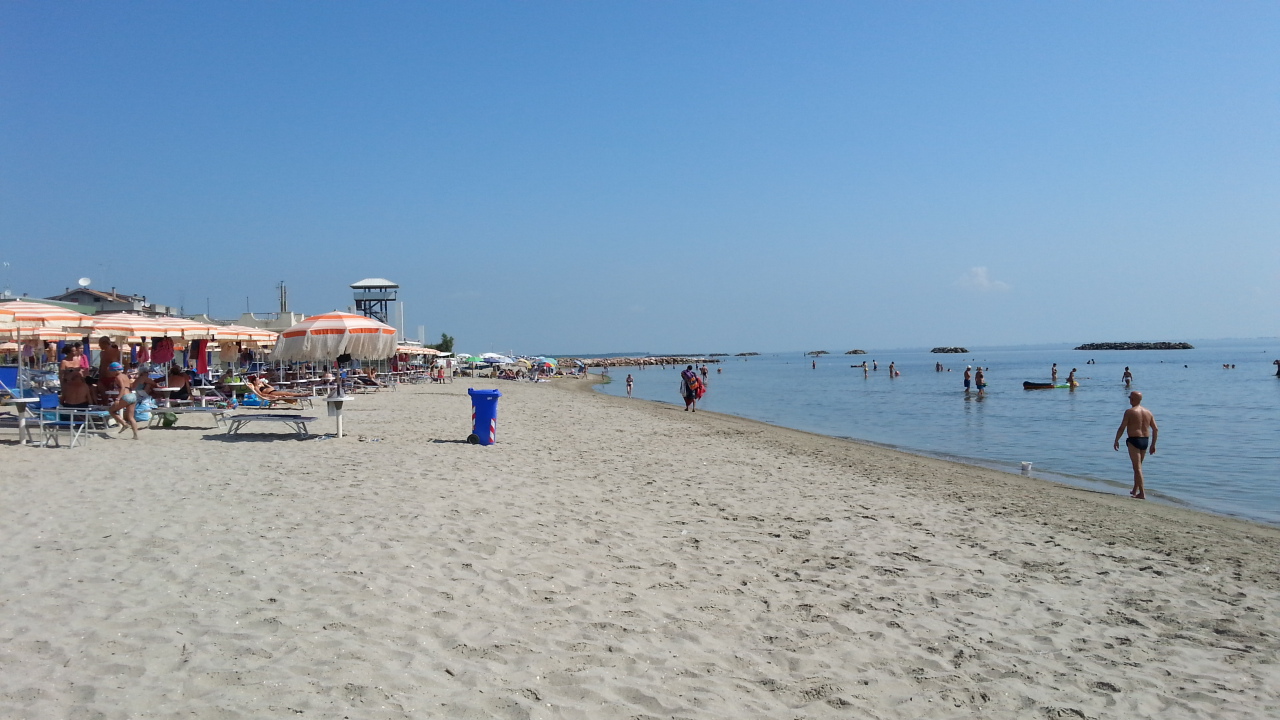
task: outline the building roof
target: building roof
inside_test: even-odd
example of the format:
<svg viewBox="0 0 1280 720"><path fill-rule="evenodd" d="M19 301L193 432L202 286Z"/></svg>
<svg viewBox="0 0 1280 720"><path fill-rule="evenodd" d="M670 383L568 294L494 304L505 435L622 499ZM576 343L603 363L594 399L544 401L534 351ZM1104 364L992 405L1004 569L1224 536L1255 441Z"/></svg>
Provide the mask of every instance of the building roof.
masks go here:
<svg viewBox="0 0 1280 720"><path fill-rule="evenodd" d="M383 278L366 278L350 285L352 289L388 289L399 288L398 284Z"/></svg>
<svg viewBox="0 0 1280 720"><path fill-rule="evenodd" d="M68 289L64 293L47 298L51 300L59 300L64 297L82 293L91 297L97 297L110 302L141 302L146 300L141 296L134 296L122 293L104 292L85 287L80 287L73 289Z"/></svg>

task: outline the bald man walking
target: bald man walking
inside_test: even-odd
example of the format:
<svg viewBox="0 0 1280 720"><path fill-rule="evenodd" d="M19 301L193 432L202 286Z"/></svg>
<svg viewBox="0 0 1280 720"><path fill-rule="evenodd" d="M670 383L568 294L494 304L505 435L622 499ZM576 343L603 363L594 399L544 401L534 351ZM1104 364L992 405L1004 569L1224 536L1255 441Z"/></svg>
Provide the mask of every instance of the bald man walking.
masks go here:
<svg viewBox="0 0 1280 720"><path fill-rule="evenodd" d="M1133 468L1134 482L1130 495L1137 499L1145 499L1143 463L1148 452L1153 456L1156 451L1156 443L1158 428L1153 415L1149 410L1141 406L1142 396L1141 392L1133 391L1129 396L1131 407L1125 411L1115 437L1113 448L1118 452L1121 436L1127 432L1126 444Z"/></svg>

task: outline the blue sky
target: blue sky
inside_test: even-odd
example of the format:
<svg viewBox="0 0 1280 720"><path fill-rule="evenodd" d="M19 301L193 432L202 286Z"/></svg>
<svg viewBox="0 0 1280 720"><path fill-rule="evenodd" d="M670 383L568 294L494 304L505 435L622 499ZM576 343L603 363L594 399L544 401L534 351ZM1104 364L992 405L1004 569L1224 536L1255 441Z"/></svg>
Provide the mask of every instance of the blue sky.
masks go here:
<svg viewBox="0 0 1280 720"><path fill-rule="evenodd" d="M400 282L409 333L453 334L463 349L546 352L790 350L1276 336L1280 322L1280 6L1267 3L112 3L8 3L0 5L0 259L12 290L44 297L81 278L220 317L276 309L275 283L286 281L293 310L314 313L350 305L349 283L374 275Z"/></svg>

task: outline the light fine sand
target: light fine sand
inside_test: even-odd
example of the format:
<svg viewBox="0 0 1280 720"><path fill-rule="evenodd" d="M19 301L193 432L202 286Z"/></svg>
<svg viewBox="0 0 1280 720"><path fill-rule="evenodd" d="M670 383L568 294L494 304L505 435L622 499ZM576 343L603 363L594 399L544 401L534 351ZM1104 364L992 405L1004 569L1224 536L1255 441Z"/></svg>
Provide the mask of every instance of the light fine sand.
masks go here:
<svg viewBox="0 0 1280 720"><path fill-rule="evenodd" d="M0 444L0 718L1279 718L1280 533L1275 529L979 469L666 405L600 396L578 381L502 385L497 446L467 446L470 410L466 380L446 386L408 386L350 402L347 439L291 440L282 428L256 428L229 440L202 417L132 439L95 439L86 448L48 450ZM333 430L321 408L314 431Z"/></svg>

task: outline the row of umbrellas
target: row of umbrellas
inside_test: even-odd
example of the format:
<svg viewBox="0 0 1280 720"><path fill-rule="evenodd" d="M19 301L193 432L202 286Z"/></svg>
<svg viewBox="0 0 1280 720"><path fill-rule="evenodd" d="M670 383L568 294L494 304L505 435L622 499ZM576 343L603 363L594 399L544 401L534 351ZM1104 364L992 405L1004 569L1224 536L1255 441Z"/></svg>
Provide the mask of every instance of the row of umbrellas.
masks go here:
<svg viewBox="0 0 1280 720"><path fill-rule="evenodd" d="M265 330L240 326L217 326L177 317L155 317L124 313L113 313L89 316L60 306L22 300L0 303L0 337L11 340L63 340L88 334L103 335L138 342L145 337L166 337L192 340L201 339L269 343L276 341L277 333Z"/></svg>
<svg viewBox="0 0 1280 720"><path fill-rule="evenodd" d="M281 333L240 326L218 326L175 317L153 317L121 312L90 316L59 306L23 300L0 303L0 340L63 340L90 334L122 338L127 342L139 342L148 337L161 337L268 343L274 342L273 359L284 362L301 361L327 361L346 355L363 360L387 358L395 354L398 342L395 328L363 316L338 312L328 313L311 317Z"/></svg>
<svg viewBox="0 0 1280 720"><path fill-rule="evenodd" d="M502 365L507 364L519 364L528 367L556 367L556 360L544 357L523 358L513 358L495 353L484 353L479 356L460 356L460 362L474 364Z"/></svg>

